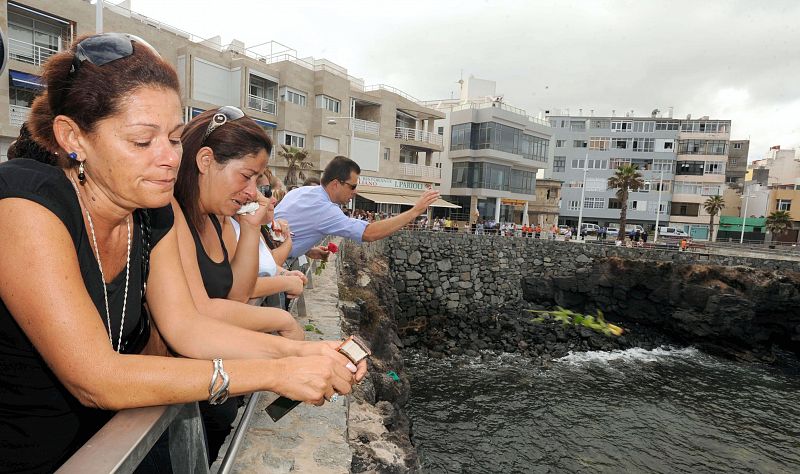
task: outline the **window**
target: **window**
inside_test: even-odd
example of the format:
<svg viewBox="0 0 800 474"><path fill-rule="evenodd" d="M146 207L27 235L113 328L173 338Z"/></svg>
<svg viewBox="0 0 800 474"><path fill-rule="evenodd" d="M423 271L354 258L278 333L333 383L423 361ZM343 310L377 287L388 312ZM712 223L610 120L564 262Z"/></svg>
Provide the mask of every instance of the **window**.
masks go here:
<svg viewBox="0 0 800 474"><path fill-rule="evenodd" d="M60 23L52 22L49 16L34 13L26 8L8 2L8 35L13 45L10 49L8 42L7 45L9 58L35 65L40 65L51 56L58 52L71 42L69 25Z"/></svg>
<svg viewBox="0 0 800 474"><path fill-rule="evenodd" d="M556 140L556 147L559 148L564 147L565 145L566 140Z"/></svg>
<svg viewBox="0 0 800 474"><path fill-rule="evenodd" d="M610 123L608 120L602 119L592 119L590 122L590 128L595 129L607 129L610 127Z"/></svg>
<svg viewBox="0 0 800 474"><path fill-rule="evenodd" d="M339 140L333 138L322 136L314 136L314 146L315 150L325 151L337 154L339 153Z"/></svg>
<svg viewBox="0 0 800 474"><path fill-rule="evenodd" d="M704 175L704 161L678 161L676 169L676 175Z"/></svg>
<svg viewBox="0 0 800 474"><path fill-rule="evenodd" d="M589 148L595 150L608 150L610 141L609 137L591 137L589 143Z"/></svg>
<svg viewBox="0 0 800 474"><path fill-rule="evenodd" d="M307 99L305 94L301 92L287 88L285 90L285 96L284 100L304 107L307 105Z"/></svg>
<svg viewBox="0 0 800 474"><path fill-rule="evenodd" d="M569 209L575 211L580 210L580 202L578 201L569 201Z"/></svg>
<svg viewBox="0 0 800 474"><path fill-rule="evenodd" d="M607 169L607 160L603 159L604 160L598 159L591 159L587 161L587 168L590 169Z"/></svg>
<svg viewBox="0 0 800 474"><path fill-rule="evenodd" d="M655 128L655 122L651 121L633 121L633 127L632 132L642 132L646 133L653 132Z"/></svg>
<svg viewBox="0 0 800 474"><path fill-rule="evenodd" d="M611 121L611 127L612 131L617 132L631 131L632 125L632 121Z"/></svg>
<svg viewBox="0 0 800 474"><path fill-rule="evenodd" d="M248 108L271 114L276 114L276 108L275 97L277 84L262 77L251 74L249 76L249 87Z"/></svg>
<svg viewBox="0 0 800 474"><path fill-rule="evenodd" d="M548 157L549 139L528 134L519 129L493 122L483 122L481 123L469 123L453 125L451 129L451 140L450 147L451 151L466 149L492 149L518 155L524 158L547 163Z"/></svg>
<svg viewBox="0 0 800 474"><path fill-rule="evenodd" d="M734 143L733 146L734 149L740 149L742 148L742 144L740 143Z"/></svg>
<svg viewBox="0 0 800 474"><path fill-rule="evenodd" d="M790 211L791 205L791 200L782 200L782 199L777 201L777 210L780 211Z"/></svg>
<svg viewBox="0 0 800 474"><path fill-rule="evenodd" d="M695 154L718 155L725 155L727 152L727 141L723 140L680 140L679 143L678 153L683 154Z"/></svg>
<svg viewBox="0 0 800 474"><path fill-rule="evenodd" d="M570 130L573 131L582 131L586 130L586 122L582 120L578 121L570 121Z"/></svg>
<svg viewBox="0 0 800 474"><path fill-rule="evenodd" d="M632 141L632 150L636 152L653 152L654 150L655 140L652 138L634 138Z"/></svg>
<svg viewBox="0 0 800 474"><path fill-rule="evenodd" d="M22 88L11 85L9 89L9 105L25 107L31 107L33 100L37 94L37 90Z"/></svg>
<svg viewBox="0 0 800 474"><path fill-rule="evenodd" d="M668 160L653 160L653 171L657 171L672 172L673 161Z"/></svg>
<svg viewBox="0 0 800 474"><path fill-rule="evenodd" d="M384 150L383 155L383 159L386 161L390 161L390 153L391 149L389 147L385 147Z"/></svg>
<svg viewBox="0 0 800 474"><path fill-rule="evenodd" d="M725 162L720 162L714 161L716 162L705 162L704 171L705 174L725 174Z"/></svg>
<svg viewBox="0 0 800 474"><path fill-rule="evenodd" d="M444 135L444 128L443 126L439 126L437 129L438 136L439 135Z"/></svg>
<svg viewBox="0 0 800 474"><path fill-rule="evenodd" d="M301 149L305 147L305 136L300 134L296 134L291 132L286 131L284 134L284 145L299 148Z"/></svg>
<svg viewBox="0 0 800 474"><path fill-rule="evenodd" d="M331 112L336 114L340 113L341 106L341 102L334 98L330 97L326 95L317 95L317 108L325 109Z"/></svg>
<svg viewBox="0 0 800 474"><path fill-rule="evenodd" d="M410 148L406 147L401 147L399 155L399 163L419 164L419 153Z"/></svg>
<svg viewBox="0 0 800 474"><path fill-rule="evenodd" d="M621 209L621 202L619 199L615 198L609 198L608 201L608 209Z"/></svg>
<svg viewBox="0 0 800 474"><path fill-rule="evenodd" d="M583 159L579 160L578 159L574 159L573 161L572 159L572 169L583 169L584 165L584 161Z"/></svg>
<svg viewBox="0 0 800 474"><path fill-rule="evenodd" d="M630 210L634 210L642 212L645 212L647 209L647 201L633 200L629 202L629 206L628 206Z"/></svg>
<svg viewBox="0 0 800 474"><path fill-rule="evenodd" d="M626 158L612 158L610 161L610 169L614 169L615 170L622 166L631 164L631 160Z"/></svg>
<svg viewBox="0 0 800 474"><path fill-rule="evenodd" d="M672 140L668 140L663 142L663 150L674 150L674 141Z"/></svg>
<svg viewBox="0 0 800 474"><path fill-rule="evenodd" d="M679 131L679 121L657 121L655 129L659 131Z"/></svg>
<svg viewBox="0 0 800 474"><path fill-rule="evenodd" d="M703 184L700 189L700 194L704 196L714 196L721 195L721 186L719 185L707 184Z"/></svg>
<svg viewBox="0 0 800 474"><path fill-rule="evenodd" d="M728 161L731 166L735 166L737 163L737 159L735 158L729 158L729 161Z"/></svg>
<svg viewBox="0 0 800 474"><path fill-rule="evenodd" d="M554 158L553 167L553 171L556 172L563 172L565 171L565 167L566 157L564 156L555 156Z"/></svg>
<svg viewBox="0 0 800 474"><path fill-rule="evenodd" d="M573 147L576 148L586 148L587 146L587 142L584 140L574 140L573 143Z"/></svg>
<svg viewBox="0 0 800 474"><path fill-rule="evenodd" d="M626 149L630 148L631 143L631 139L627 138L616 138L612 140L612 148L617 149Z"/></svg>
<svg viewBox="0 0 800 474"><path fill-rule="evenodd" d="M605 204L605 198L584 198L584 208L589 209L603 209Z"/></svg>

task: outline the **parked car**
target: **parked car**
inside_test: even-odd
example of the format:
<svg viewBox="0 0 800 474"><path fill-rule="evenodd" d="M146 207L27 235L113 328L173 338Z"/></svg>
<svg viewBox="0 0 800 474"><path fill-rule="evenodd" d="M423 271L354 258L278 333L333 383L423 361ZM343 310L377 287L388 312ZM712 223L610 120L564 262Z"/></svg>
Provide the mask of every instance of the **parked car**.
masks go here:
<svg viewBox="0 0 800 474"><path fill-rule="evenodd" d="M666 238L688 238L690 235L683 230L679 228L675 227L659 227L659 236Z"/></svg>
<svg viewBox="0 0 800 474"><path fill-rule="evenodd" d="M600 227L599 225L592 223L582 223L581 226L581 234L590 235L596 235L599 233Z"/></svg>
<svg viewBox="0 0 800 474"><path fill-rule="evenodd" d="M559 235L564 235L568 232L567 231L571 229L571 227L567 225L559 225L558 227L558 231Z"/></svg>
<svg viewBox="0 0 800 474"><path fill-rule="evenodd" d="M644 228L640 225L636 224L626 224L626 233L630 235L633 231L634 234L638 229L640 232L644 232ZM609 226L607 230L607 236L615 238L619 236L619 228L615 227Z"/></svg>

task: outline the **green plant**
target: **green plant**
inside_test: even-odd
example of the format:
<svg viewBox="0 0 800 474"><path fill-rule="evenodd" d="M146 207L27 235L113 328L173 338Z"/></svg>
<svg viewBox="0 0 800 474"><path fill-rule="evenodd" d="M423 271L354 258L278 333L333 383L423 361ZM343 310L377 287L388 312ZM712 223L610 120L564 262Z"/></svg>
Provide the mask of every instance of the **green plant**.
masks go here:
<svg viewBox="0 0 800 474"><path fill-rule="evenodd" d="M791 217L788 211L776 210L769 214L766 220L766 228L770 233L777 234L782 234L792 227Z"/></svg>
<svg viewBox="0 0 800 474"><path fill-rule="evenodd" d="M554 310L527 310L525 311L542 315L530 320L534 323L541 323L549 319L561 322L564 325L581 326L609 336L613 335L618 336L623 334L624 330L620 327L606 322L602 311L598 310L595 315L577 313L559 306Z"/></svg>
<svg viewBox="0 0 800 474"><path fill-rule="evenodd" d="M714 241L714 217L724 208L725 204L724 200L721 195L716 195L708 198L704 203L704 208L706 212L710 215L710 227L709 240Z"/></svg>
<svg viewBox="0 0 800 474"><path fill-rule="evenodd" d="M307 324L304 326L304 330L308 332L312 332L318 334L323 334L323 332L317 328L312 324Z"/></svg>
<svg viewBox="0 0 800 474"><path fill-rule="evenodd" d="M288 187L298 185L299 180L304 180L306 176L303 170L308 170L313 169L313 165L305 160L311 155L307 150L294 147L288 147L285 145L281 145L281 150L278 151L278 155L284 158L288 167L286 176L283 183Z"/></svg>
<svg viewBox="0 0 800 474"><path fill-rule="evenodd" d="M645 186L643 178L636 165L622 165L616 170L615 174L608 179L607 184L608 188L617 189L616 195L620 202L620 213L619 234L617 239L624 242L626 234L625 230L627 215L628 200L630 191L637 191Z"/></svg>

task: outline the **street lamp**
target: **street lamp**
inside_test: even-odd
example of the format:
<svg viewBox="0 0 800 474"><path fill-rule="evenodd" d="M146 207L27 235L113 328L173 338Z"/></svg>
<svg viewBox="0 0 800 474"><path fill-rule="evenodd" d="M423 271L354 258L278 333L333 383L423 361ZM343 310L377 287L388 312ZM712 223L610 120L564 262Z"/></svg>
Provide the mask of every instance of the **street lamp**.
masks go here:
<svg viewBox="0 0 800 474"><path fill-rule="evenodd" d="M745 196L744 195L745 200L745 204L743 213L741 230L740 237L740 244L743 244L744 233L745 231L745 226L747 215L747 210L748 206L749 198L753 197L757 197L749 194Z"/></svg>
<svg viewBox="0 0 800 474"><path fill-rule="evenodd" d="M578 234L578 239L581 240L582 228L582 221L585 197L585 192L587 173L588 169L589 147L590 135L587 141L587 150L585 154L584 166L583 171L583 177L581 189L581 194L579 212L579 216L577 232ZM590 120L586 120L586 124L585 124L587 132L589 131L590 127Z"/></svg>
<svg viewBox="0 0 800 474"><path fill-rule="evenodd" d="M654 244L657 243L658 236L659 232L660 208L662 197L663 183L664 167L664 163L662 162L660 163L661 171L659 183L658 204L656 210L656 215L655 230L653 242Z"/></svg>

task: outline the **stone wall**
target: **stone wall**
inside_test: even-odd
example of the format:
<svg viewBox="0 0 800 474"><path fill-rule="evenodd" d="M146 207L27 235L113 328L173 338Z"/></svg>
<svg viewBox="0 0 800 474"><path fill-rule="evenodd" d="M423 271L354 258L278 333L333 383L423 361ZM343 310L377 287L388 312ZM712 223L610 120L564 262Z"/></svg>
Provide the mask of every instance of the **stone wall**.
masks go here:
<svg viewBox="0 0 800 474"><path fill-rule="evenodd" d="M593 268L598 261L613 257L629 260L642 260L680 264L694 264L717 265L726 267L741 266L762 270L800 272L800 262L660 250L615 247L555 241L482 235L404 232L395 235L384 242L390 257L390 266L399 296L401 313L407 317L463 312L485 304L496 305L520 300L523 296L523 280L532 277L573 275L580 270Z"/></svg>
<svg viewBox="0 0 800 474"><path fill-rule="evenodd" d="M568 242L462 234L416 233L405 232L384 242L400 303L396 321L401 329L438 322L446 326L483 308L528 302L551 307L557 305L581 312L593 312L599 308L617 321L644 324L690 343L705 343L744 350L768 350L774 345L800 352L800 262L661 250L625 248Z"/></svg>

